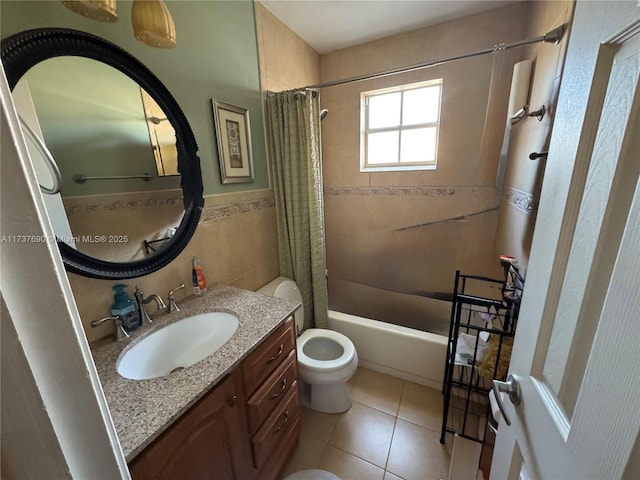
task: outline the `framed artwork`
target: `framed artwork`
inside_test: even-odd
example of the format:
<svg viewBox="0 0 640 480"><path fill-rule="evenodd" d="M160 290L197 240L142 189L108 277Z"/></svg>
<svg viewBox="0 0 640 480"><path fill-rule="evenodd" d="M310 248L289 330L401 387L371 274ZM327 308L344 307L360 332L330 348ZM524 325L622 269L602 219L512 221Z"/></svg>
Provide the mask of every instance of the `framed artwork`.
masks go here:
<svg viewBox="0 0 640 480"><path fill-rule="evenodd" d="M254 178L251 142L249 110L217 100L212 98L212 104L222 183L224 184L253 182Z"/></svg>

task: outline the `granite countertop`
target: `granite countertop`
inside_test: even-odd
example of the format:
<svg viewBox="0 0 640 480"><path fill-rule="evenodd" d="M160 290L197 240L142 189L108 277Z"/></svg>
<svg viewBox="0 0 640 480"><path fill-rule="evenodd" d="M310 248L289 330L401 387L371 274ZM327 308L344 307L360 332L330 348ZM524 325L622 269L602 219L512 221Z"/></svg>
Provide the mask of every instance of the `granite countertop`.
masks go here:
<svg viewBox="0 0 640 480"><path fill-rule="evenodd" d="M92 353L124 455L129 462L175 420L229 373L232 369L270 333L295 311L299 303L227 286L213 286L202 296L193 296L177 302L181 310L171 314L164 314L154 319L153 324L142 327L132 333L129 340L116 341L111 338L103 339L91 345ZM212 311L221 311L235 314L239 320L238 329L228 342L212 355L189 367L166 376L145 380L131 380L121 377L116 370L117 361L126 350L146 336L169 324L189 316Z"/></svg>

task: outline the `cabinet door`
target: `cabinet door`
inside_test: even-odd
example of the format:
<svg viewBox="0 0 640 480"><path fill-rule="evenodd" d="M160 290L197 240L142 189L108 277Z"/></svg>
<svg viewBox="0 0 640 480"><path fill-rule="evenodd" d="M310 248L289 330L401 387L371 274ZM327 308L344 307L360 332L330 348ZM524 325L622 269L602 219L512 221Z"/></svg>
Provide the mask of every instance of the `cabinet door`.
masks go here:
<svg viewBox="0 0 640 480"><path fill-rule="evenodd" d="M244 451L240 434L240 424L238 402L232 377L228 377L183 415L165 432L132 461L130 468L132 479L137 480L212 479L223 480L239 478L238 469L244 459L236 457Z"/></svg>

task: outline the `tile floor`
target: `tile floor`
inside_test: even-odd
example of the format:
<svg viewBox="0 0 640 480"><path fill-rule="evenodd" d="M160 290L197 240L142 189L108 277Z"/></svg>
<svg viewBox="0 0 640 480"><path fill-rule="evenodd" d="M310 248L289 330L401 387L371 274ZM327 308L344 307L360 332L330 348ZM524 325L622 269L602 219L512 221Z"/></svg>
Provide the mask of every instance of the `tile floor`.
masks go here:
<svg viewBox="0 0 640 480"><path fill-rule="evenodd" d="M282 478L299 470L318 468L332 472L343 480L414 480L447 479L450 457L445 446L439 443L442 414L442 395L439 391L364 368L359 368L350 382L353 404L350 410L342 414L324 414L303 408L302 429L299 445L282 473Z"/></svg>

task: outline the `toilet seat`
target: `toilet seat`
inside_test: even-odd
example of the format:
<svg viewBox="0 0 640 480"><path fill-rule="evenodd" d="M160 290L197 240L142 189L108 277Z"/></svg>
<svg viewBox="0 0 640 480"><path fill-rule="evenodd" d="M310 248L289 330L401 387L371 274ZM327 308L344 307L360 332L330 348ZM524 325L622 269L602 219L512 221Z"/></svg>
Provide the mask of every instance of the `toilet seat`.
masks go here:
<svg viewBox="0 0 640 480"><path fill-rule="evenodd" d="M330 472L324 470L314 469L310 469L296 472L291 474L284 478L284 480L340 480L340 478Z"/></svg>
<svg viewBox="0 0 640 480"><path fill-rule="evenodd" d="M355 355L355 348L350 339L338 332L326 329L313 328L304 332L298 339L298 345L297 349L298 361L303 367L315 372L332 372L343 368L353 360ZM341 356L333 360L317 360L308 356L304 352L304 345L309 341L316 338L337 342L342 347L343 351Z"/></svg>

